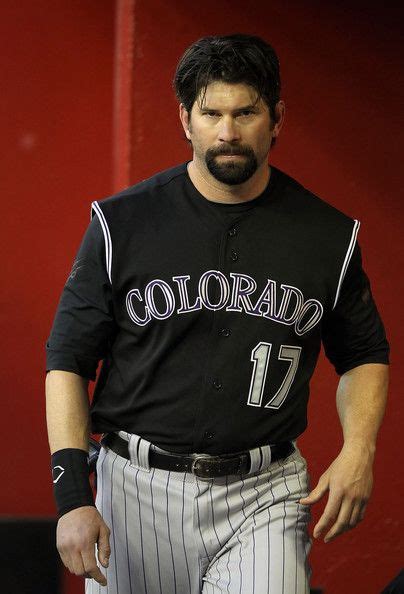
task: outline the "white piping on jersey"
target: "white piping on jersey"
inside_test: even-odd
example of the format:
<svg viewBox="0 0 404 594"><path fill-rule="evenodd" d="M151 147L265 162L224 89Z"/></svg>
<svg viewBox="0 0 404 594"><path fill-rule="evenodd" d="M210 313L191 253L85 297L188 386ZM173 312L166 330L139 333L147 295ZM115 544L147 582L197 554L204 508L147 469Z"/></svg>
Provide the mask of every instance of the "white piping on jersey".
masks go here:
<svg viewBox="0 0 404 594"><path fill-rule="evenodd" d="M342 283L344 279L349 263L352 256L356 241L356 240L360 225L359 221L355 219L350 242L347 251L343 265L341 271L338 285L335 298L334 304L332 310L336 307L340 292Z"/></svg>
<svg viewBox="0 0 404 594"><path fill-rule="evenodd" d="M91 206L91 219L93 214L93 210L97 215L101 225L104 236L105 244L106 266L107 271L109 279L112 285L111 271L112 273L112 242L110 232L104 215L100 207L96 201L94 201Z"/></svg>

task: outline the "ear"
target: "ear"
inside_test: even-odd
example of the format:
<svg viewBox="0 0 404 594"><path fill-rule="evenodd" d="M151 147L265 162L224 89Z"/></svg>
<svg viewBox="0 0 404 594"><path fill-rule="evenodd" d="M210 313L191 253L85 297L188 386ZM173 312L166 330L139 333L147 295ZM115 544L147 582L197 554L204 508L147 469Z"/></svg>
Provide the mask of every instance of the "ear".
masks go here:
<svg viewBox="0 0 404 594"><path fill-rule="evenodd" d="M190 125L189 118L189 114L182 102L179 106L179 116L187 139L191 141Z"/></svg>
<svg viewBox="0 0 404 594"><path fill-rule="evenodd" d="M273 130L273 134L272 132L273 137L277 137L279 134L283 126L286 108L285 103L283 100L279 100L275 107L276 119L276 121Z"/></svg>

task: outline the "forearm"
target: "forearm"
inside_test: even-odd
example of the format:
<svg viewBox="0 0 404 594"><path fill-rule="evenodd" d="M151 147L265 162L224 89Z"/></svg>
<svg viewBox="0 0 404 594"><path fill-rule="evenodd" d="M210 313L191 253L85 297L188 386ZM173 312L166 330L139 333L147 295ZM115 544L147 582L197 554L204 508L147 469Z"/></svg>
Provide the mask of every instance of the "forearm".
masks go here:
<svg viewBox="0 0 404 594"><path fill-rule="evenodd" d="M381 364L364 364L349 371L341 376L337 391L337 407L343 431L344 444L356 444L367 447L370 452L374 453L376 445L377 434L382 421L386 405L389 369L387 365Z"/></svg>
<svg viewBox="0 0 404 594"><path fill-rule="evenodd" d="M88 446L90 431L88 388L88 381L75 373L53 370L47 373L46 380L46 412L49 444L51 453L66 448L77 448L88 451Z"/></svg>
<svg viewBox="0 0 404 594"><path fill-rule="evenodd" d="M385 411L388 382L388 366L381 364L364 364L349 371L341 376L337 392L337 407L343 431L344 445L337 457L321 476L316 487L312 490L309 496L299 500L303 505L310 505L320 500L328 490L329 497L325 508L313 531L313 536L317 538L326 531L324 542L329 542L340 534L353 527L363 519L372 488L372 472L377 434Z"/></svg>

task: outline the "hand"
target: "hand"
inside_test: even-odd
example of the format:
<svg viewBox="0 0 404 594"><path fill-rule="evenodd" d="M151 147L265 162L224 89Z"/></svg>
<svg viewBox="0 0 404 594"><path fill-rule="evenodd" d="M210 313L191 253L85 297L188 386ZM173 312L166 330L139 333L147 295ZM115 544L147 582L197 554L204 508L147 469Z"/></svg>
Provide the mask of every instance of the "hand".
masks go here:
<svg viewBox="0 0 404 594"><path fill-rule="evenodd" d="M109 537L110 531L95 506L84 506L72 510L60 517L57 527L57 548L64 564L70 572L76 575L93 579L101 585L106 587L107 581L97 564L95 553L95 544L97 543L99 561L103 567L107 568L110 554Z"/></svg>
<svg viewBox="0 0 404 594"><path fill-rule="evenodd" d="M363 520L366 508L372 489L373 481L372 468L374 455L364 444L345 444L338 456L320 478L317 485L307 497L300 499L300 504L309 505L317 502L329 491L328 501L323 513L313 530L313 537L318 538L324 531L328 530L324 540L326 544L342 533L355 527L359 522ZM331 530L327 529L332 525Z"/></svg>

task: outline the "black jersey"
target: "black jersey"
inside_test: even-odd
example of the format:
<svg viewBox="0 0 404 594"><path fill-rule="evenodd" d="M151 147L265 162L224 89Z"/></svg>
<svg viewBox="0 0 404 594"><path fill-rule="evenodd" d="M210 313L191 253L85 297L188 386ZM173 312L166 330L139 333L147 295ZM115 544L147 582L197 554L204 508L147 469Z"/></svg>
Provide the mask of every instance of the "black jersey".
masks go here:
<svg viewBox="0 0 404 594"><path fill-rule="evenodd" d="M271 168L270 182L262 194L250 201L237 204L213 202L199 193L188 176L186 163L156 175L120 193L92 204L93 216L63 290L47 346L47 369L69 370L94 381L98 363L103 360L91 408L93 433L122 430L140 435L163 448L178 452L229 453L296 438L305 430L309 385L323 341L326 354L339 375L363 363L388 363L389 345L362 265L357 236L359 224L312 193L276 167Z"/></svg>

